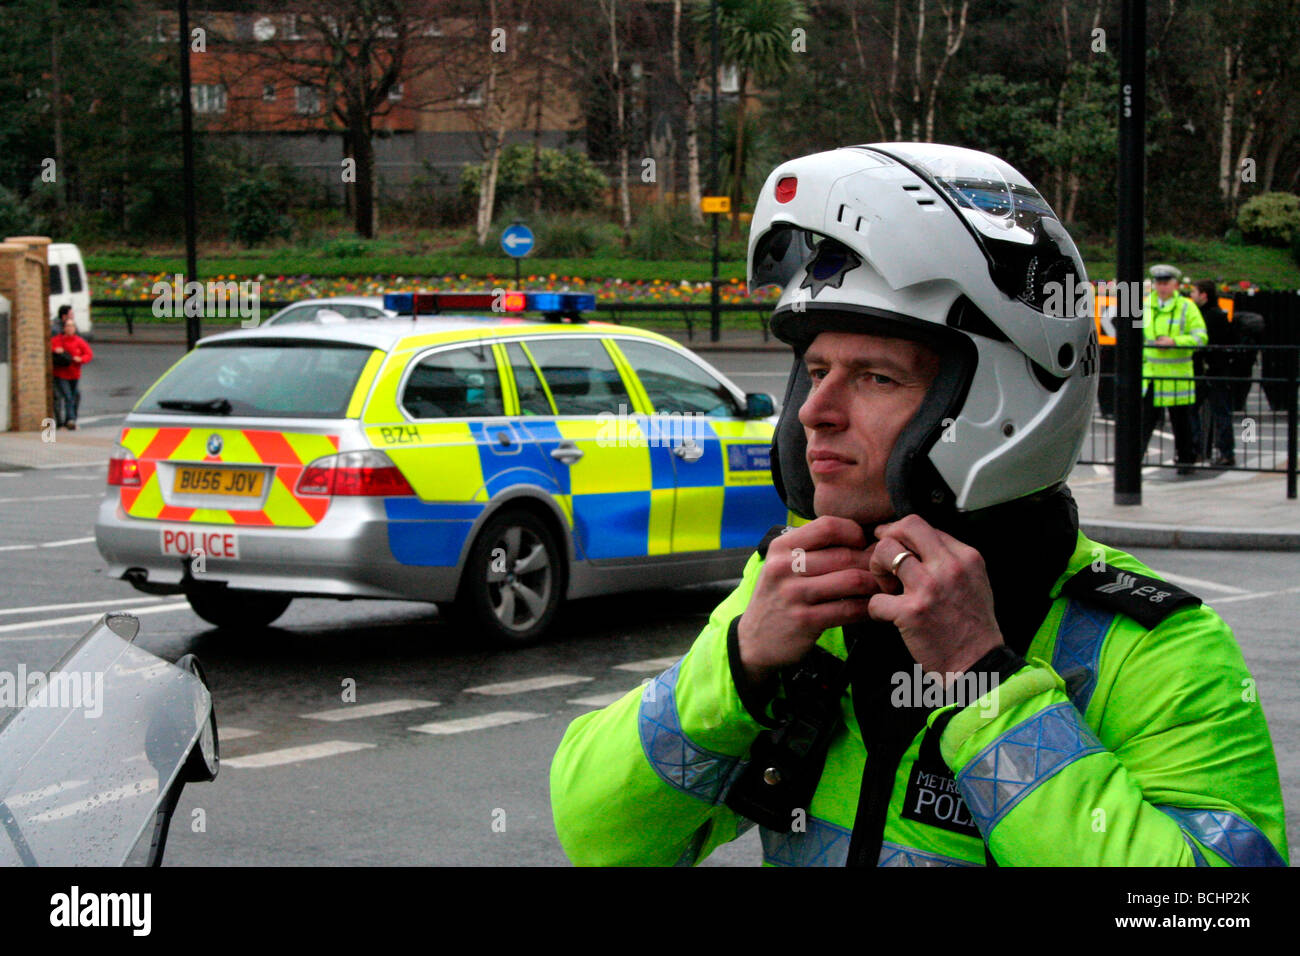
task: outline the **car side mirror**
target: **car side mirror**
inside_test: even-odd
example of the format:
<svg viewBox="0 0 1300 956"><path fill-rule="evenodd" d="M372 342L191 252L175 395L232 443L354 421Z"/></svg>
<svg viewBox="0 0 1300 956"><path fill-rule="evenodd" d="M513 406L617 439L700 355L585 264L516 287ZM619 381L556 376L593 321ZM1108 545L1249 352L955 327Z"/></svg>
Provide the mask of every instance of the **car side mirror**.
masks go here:
<svg viewBox="0 0 1300 956"><path fill-rule="evenodd" d="M766 393L746 393L746 419L760 419L769 417L775 414L775 403L773 397Z"/></svg>

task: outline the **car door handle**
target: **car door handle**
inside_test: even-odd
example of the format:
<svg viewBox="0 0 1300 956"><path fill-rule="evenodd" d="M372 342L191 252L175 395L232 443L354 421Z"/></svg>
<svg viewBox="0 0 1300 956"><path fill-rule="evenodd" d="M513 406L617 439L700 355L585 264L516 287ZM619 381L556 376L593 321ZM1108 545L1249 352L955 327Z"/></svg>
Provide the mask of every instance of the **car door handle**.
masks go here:
<svg viewBox="0 0 1300 956"><path fill-rule="evenodd" d="M578 461L584 456L584 452L571 441L563 441L550 452L550 456L566 464L571 465Z"/></svg>
<svg viewBox="0 0 1300 956"><path fill-rule="evenodd" d="M505 431L498 431L495 435L497 441L501 446L506 447L512 446L513 442L509 432Z"/></svg>
<svg viewBox="0 0 1300 956"><path fill-rule="evenodd" d="M698 461L704 453L704 449L693 440L687 440L673 449L673 453L678 457L688 462Z"/></svg>

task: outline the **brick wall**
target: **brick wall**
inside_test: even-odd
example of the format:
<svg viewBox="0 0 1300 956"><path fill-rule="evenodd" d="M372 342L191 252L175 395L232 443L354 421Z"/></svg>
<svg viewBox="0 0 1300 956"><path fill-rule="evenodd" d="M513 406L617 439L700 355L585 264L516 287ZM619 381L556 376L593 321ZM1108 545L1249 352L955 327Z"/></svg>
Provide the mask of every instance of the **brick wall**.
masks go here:
<svg viewBox="0 0 1300 956"><path fill-rule="evenodd" d="M40 431L44 419L53 417L52 361L49 340L50 336L48 254L48 237L7 237L0 245L0 292L11 301L11 430Z"/></svg>

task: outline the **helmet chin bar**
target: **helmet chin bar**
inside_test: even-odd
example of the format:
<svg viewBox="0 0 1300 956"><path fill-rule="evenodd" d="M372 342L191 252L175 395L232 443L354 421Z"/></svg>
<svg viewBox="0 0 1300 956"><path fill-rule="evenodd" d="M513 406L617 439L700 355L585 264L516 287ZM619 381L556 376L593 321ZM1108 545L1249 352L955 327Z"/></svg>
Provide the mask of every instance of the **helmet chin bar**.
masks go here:
<svg viewBox="0 0 1300 956"><path fill-rule="evenodd" d="M929 459L929 451L942 436L945 419L954 419L965 402L977 361L977 351L968 336L921 320L860 306L810 303L798 314L789 306L778 309L771 320L774 334L795 346L795 359L784 397L782 411L773 438L772 470L774 485L789 510L808 520L817 517L814 504L815 487L807 466L805 433L797 416L812 387L803 359L806 349L823 330L914 340L933 349L940 356L940 368L917 412L899 434L885 467L886 486L897 518L915 512L940 529L950 523L956 514L954 493Z"/></svg>

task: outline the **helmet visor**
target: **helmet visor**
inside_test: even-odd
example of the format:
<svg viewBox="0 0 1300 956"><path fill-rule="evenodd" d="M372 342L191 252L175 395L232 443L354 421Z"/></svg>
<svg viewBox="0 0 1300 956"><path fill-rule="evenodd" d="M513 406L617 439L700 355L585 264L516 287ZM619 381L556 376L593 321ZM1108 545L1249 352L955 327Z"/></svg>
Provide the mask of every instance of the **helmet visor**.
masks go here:
<svg viewBox="0 0 1300 956"><path fill-rule="evenodd" d="M988 260L991 276L1000 290L1041 312L1056 283L1061 290L1085 283L1086 270L1072 240L1042 195L1011 166L991 156L926 144L892 144L880 150L906 164L933 185L961 215Z"/></svg>

